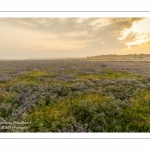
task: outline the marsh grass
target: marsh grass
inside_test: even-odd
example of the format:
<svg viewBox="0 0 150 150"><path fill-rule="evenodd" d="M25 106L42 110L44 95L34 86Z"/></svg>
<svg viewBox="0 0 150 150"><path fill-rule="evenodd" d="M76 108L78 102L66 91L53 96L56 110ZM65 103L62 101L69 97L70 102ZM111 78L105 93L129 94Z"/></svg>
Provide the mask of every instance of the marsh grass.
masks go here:
<svg viewBox="0 0 150 150"><path fill-rule="evenodd" d="M145 62L132 64L131 62L112 62L104 62L74 61L30 61L32 62L23 61L21 62L1 62L0 81L0 121L20 121L22 120L31 121L31 124L27 130L0 130L6 132L150 132L150 127L150 74L148 69L150 64Z"/></svg>

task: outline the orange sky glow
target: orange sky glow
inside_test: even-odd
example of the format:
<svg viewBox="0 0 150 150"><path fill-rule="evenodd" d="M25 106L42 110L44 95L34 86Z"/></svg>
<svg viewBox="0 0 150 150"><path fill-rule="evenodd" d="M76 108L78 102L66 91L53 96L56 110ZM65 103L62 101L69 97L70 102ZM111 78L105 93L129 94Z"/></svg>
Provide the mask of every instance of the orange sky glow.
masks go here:
<svg viewBox="0 0 150 150"><path fill-rule="evenodd" d="M150 18L0 18L0 59L17 59L40 58L49 58L72 57L82 57L98 55L107 54L138 54L143 53L150 54Z"/></svg>

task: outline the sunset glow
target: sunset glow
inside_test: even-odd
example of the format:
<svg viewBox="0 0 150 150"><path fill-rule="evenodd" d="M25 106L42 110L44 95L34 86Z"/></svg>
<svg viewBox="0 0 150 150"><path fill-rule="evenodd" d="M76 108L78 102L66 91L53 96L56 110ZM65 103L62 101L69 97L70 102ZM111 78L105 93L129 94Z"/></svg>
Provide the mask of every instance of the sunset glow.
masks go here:
<svg viewBox="0 0 150 150"><path fill-rule="evenodd" d="M95 55L108 54L114 54L145 53L150 54L150 18L1 18L0 21L0 59L15 59L38 58L49 58L72 57L83 57Z"/></svg>

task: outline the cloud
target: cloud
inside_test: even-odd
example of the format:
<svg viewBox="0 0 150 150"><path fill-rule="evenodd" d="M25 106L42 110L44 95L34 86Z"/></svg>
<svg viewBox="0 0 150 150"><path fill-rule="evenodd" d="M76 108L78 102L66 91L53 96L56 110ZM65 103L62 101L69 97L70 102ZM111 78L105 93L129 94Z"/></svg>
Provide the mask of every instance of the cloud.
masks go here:
<svg viewBox="0 0 150 150"><path fill-rule="evenodd" d="M124 28L128 28L131 27L132 23L135 21L141 20L141 18L130 18L132 19L122 18L115 19L111 18L3 18L1 19L0 20L1 24L9 25L11 26L35 30L42 31L42 32L46 31L58 33L80 32L86 31L88 33L92 33L96 28L98 29L101 27L105 27L103 26L109 27L110 24L112 28L115 29L116 27L120 29Z"/></svg>
<svg viewBox="0 0 150 150"><path fill-rule="evenodd" d="M19 39L20 43L26 43L26 49L31 45L33 49L38 49L38 47L45 49L53 51L58 50L63 50L67 49L69 51L77 49L81 51L78 55L88 55L88 53L95 55L104 53L115 53L115 50L118 49L118 51L127 47L132 47L139 44L141 39L141 42L149 42L149 40L145 41L143 39L149 39L149 31L143 31L139 33L135 26L136 23L137 27L145 18L0 18L0 27L6 27L5 33L2 34L7 35L5 38L9 44L16 41L13 41L13 36L16 37L16 30L17 32L17 39ZM9 33L12 29L11 36ZM26 41L24 36L26 33ZM148 21L147 26L150 25ZM10 38L12 41L8 42ZM20 39L18 38L20 33ZM0 37L3 39L2 35ZM4 47L3 44L0 45ZM0 28L1 32L2 28ZM7 28L9 29L7 32Z"/></svg>
<svg viewBox="0 0 150 150"><path fill-rule="evenodd" d="M126 29L122 31L121 35L122 36L118 39L121 40L125 43L126 46L131 47L135 47L140 45L145 44L150 41L150 28L149 30L150 19L148 18L141 20L138 22L134 22L131 27L131 28Z"/></svg>

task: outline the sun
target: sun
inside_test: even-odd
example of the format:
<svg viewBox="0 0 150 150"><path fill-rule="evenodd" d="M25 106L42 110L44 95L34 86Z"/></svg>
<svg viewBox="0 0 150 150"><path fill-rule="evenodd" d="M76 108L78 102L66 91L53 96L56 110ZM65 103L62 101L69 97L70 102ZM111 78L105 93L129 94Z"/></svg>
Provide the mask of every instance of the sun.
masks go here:
<svg viewBox="0 0 150 150"><path fill-rule="evenodd" d="M122 31L121 35L123 35L119 38L117 39L122 40L126 40L131 39L130 41L129 41L124 44L128 46L128 50L129 49L133 48L130 46L139 46L147 43L150 42L150 30L149 26L150 22L150 18L146 18L138 22L133 23L132 27L130 29L126 29ZM131 35L134 35L132 39L131 38Z"/></svg>

